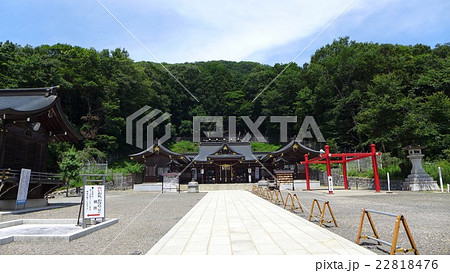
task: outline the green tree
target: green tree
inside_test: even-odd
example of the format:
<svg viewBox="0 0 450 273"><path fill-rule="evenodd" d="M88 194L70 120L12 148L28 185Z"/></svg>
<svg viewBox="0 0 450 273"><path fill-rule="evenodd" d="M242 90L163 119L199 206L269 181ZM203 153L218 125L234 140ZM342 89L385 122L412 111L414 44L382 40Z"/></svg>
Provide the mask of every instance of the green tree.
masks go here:
<svg viewBox="0 0 450 273"><path fill-rule="evenodd" d="M59 167L61 172L64 176L67 182L68 182L68 186L75 187L73 186L79 187L81 181L80 176L80 171L83 166L83 164L79 157L78 151L72 146L72 147L62 154L61 160L59 163Z"/></svg>

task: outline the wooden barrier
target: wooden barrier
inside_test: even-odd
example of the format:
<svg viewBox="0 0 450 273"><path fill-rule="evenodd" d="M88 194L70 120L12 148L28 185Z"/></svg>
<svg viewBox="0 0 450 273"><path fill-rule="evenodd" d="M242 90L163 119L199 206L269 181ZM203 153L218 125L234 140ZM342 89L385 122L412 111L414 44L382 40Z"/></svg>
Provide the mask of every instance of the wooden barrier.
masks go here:
<svg viewBox="0 0 450 273"><path fill-rule="evenodd" d="M261 197L265 199L269 199L269 189L265 187L263 188L261 187L260 193L260 197Z"/></svg>
<svg viewBox="0 0 450 273"><path fill-rule="evenodd" d="M284 205L285 203L283 196L280 190L274 190L273 193L271 200L271 202L277 204L277 205L282 204Z"/></svg>
<svg viewBox="0 0 450 273"><path fill-rule="evenodd" d="M360 239L370 239L376 241L380 245L384 244L390 246L391 246L390 255L394 255L398 252L403 252L405 253L410 252L414 252L415 255L419 255L418 250L406 221L405 217L403 215L399 215L367 209L363 209L356 242L359 246ZM396 222L395 222L393 238L391 243L380 239L378 233L376 229L370 213L382 214L387 216L396 217ZM408 238L412 248L404 248L397 246L398 237L400 228L400 222L402 223L406 232ZM368 235L361 236L365 217L366 214L374 234L372 236Z"/></svg>
<svg viewBox="0 0 450 273"><path fill-rule="evenodd" d="M296 194L292 194L289 192L284 203L284 208L285 210L290 200L290 205L289 209L292 213L293 212L297 209L300 209L303 213L304 211L300 202Z"/></svg>
<svg viewBox="0 0 450 273"><path fill-rule="evenodd" d="M274 191L275 190L272 190L268 189L267 192L267 201L268 199L271 203L272 202L274 194L275 194Z"/></svg>
<svg viewBox="0 0 450 273"><path fill-rule="evenodd" d="M318 199L314 199L312 203L311 211L310 213L309 220L310 222L312 217L316 217L319 215L314 215L313 213L314 209L314 205L316 204L320 214L319 225L321 227L324 222L327 223L332 223L332 221L337 228L338 226L338 225L331 208L329 202L329 201ZM325 220L325 212L328 207L328 209L332 218L332 220ZM319 201L321 201L323 202L323 206L321 209Z"/></svg>
<svg viewBox="0 0 450 273"><path fill-rule="evenodd" d="M262 197L263 192L264 188L262 187L258 187L257 195L261 197Z"/></svg>

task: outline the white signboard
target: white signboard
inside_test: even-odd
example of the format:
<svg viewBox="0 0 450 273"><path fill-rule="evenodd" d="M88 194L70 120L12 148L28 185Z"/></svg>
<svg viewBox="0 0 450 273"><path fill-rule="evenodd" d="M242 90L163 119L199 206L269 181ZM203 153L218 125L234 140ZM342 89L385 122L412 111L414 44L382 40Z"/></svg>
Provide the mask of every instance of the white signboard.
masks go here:
<svg viewBox="0 0 450 273"><path fill-rule="evenodd" d="M28 191L31 173L31 169L21 169L21 173L20 178L18 190L17 197L16 205L24 205L26 204Z"/></svg>
<svg viewBox="0 0 450 273"><path fill-rule="evenodd" d="M164 173L163 176L163 187L164 191L169 192L175 192L178 190L179 186L179 178L180 174L178 173Z"/></svg>
<svg viewBox="0 0 450 273"><path fill-rule="evenodd" d="M332 176L328 176L328 188L329 192L333 192L333 178Z"/></svg>
<svg viewBox="0 0 450 273"><path fill-rule="evenodd" d="M105 218L105 206L104 208L105 200L105 193L103 185L86 185L84 189L84 218L88 219L89 218Z"/></svg>

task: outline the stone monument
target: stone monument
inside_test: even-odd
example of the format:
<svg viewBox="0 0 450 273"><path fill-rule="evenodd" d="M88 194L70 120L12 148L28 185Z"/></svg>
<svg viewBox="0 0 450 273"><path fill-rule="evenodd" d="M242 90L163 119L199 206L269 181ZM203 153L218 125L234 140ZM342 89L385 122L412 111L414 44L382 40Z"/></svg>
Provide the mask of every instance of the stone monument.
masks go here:
<svg viewBox="0 0 450 273"><path fill-rule="evenodd" d="M407 177L403 183L403 190L412 191L439 191L440 189L436 181L432 180L434 179L426 173L422 166L422 159L424 156L421 152L422 148L423 149L427 147L422 147L418 145L411 145L403 148L405 150L409 153L407 157L411 160L412 166L411 174Z"/></svg>

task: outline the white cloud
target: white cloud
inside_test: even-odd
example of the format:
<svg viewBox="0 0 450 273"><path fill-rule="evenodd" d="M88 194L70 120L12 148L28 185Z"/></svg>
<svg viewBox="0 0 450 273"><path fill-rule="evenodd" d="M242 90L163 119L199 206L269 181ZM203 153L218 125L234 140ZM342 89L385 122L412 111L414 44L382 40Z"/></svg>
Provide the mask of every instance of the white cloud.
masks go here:
<svg viewBox="0 0 450 273"><path fill-rule="evenodd" d="M264 52L277 49L276 48L317 34L353 0L321 0L272 1L214 0L207 1L195 0L168 0L164 1L138 1L131 4L127 3L128 12L135 10L133 20L143 23L148 18L162 15L158 13L163 6L166 15L170 13L171 23L162 18L161 23L158 27L148 28L131 28L135 33L161 61L174 62L220 60L243 60L251 56L265 56L269 54ZM362 0L355 0L343 16L354 15L356 22L368 14L394 0L367 1ZM114 1L109 3L118 10L120 19L122 11L115 6L124 4ZM136 59L150 59L150 56L144 57L146 53L142 51ZM125 25L129 16L123 16Z"/></svg>
<svg viewBox="0 0 450 273"><path fill-rule="evenodd" d="M160 41L166 49L170 48L172 52L161 52L163 58L169 61L192 61L222 59L239 61L258 52L267 50L310 36L319 32L351 2L351 0L305 1L245 1L239 0L223 1L189 1L173 0L169 2L172 8L182 17L194 23L185 28L181 26L180 32L187 34L183 41L170 36L168 41ZM356 0L345 13L358 10L360 17L369 12L371 8L383 6L388 0L380 1L375 4L371 1ZM177 43L173 43L176 39Z"/></svg>

